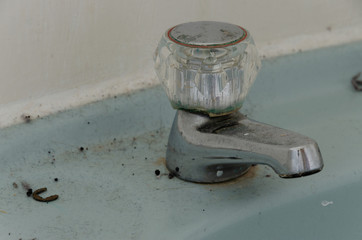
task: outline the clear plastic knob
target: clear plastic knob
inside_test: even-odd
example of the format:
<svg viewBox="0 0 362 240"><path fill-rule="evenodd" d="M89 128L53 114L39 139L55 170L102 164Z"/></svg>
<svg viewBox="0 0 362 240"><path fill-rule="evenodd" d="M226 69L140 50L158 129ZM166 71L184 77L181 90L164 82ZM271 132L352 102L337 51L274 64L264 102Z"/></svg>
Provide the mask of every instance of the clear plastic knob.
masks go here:
<svg viewBox="0 0 362 240"><path fill-rule="evenodd" d="M205 113L211 116L215 116L227 114L237 110L241 107L248 92L255 79L261 64L254 42L248 31L239 26L227 23L207 21L200 21L181 24L171 28L165 32L159 43L154 56L155 66L156 73L162 84L174 108Z"/></svg>

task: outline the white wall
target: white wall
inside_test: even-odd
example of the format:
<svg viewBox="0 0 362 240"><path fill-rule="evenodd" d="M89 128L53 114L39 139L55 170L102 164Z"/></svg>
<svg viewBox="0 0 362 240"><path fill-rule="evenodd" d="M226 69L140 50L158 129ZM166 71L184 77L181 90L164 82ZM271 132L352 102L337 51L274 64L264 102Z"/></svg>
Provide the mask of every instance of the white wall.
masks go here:
<svg viewBox="0 0 362 240"><path fill-rule="evenodd" d="M42 115L82 104L116 94L157 83L152 68L152 54L162 33L168 28L179 23L200 20L215 20L234 23L245 27L251 32L262 55L269 56L292 52L299 49L306 49L362 39L362 0L307 0L303 1L273 0L222 0L103 0L0 0L0 127L19 121L19 116L27 110L29 114Z"/></svg>

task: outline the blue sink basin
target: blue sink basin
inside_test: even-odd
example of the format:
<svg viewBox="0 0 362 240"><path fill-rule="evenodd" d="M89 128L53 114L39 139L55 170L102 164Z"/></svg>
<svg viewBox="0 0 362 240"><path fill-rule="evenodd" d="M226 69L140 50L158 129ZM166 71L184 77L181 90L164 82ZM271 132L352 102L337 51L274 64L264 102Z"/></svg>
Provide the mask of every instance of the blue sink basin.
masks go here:
<svg viewBox="0 0 362 240"><path fill-rule="evenodd" d="M168 134L175 113L160 87L153 88L91 104L64 112L0 130L0 190L0 239L8 239L183 239L361 239L362 178L362 92L355 91L351 84L351 78L362 70L362 42L306 52L265 60L261 71L241 111L253 119L298 132L313 138L318 142L324 159L325 167L320 173L303 178L281 179L267 166L256 166L241 178L226 183L209 185L184 182L176 178L169 179L164 163ZM44 187L49 189L43 195L59 194L57 201L47 203L37 202L25 194L30 186L33 190ZM157 169L162 173L158 178L154 173Z"/></svg>

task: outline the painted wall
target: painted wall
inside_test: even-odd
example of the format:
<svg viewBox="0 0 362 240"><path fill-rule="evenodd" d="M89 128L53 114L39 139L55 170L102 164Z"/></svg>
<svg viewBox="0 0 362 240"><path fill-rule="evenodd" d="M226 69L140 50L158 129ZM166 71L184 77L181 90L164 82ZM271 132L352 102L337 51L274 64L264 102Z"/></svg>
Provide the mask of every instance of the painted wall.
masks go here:
<svg viewBox="0 0 362 240"><path fill-rule="evenodd" d="M362 39L362 0L307 0L301 1L271 0L208 0L110 0L106 1L86 0L0 0L0 114L6 115L13 120L25 109L43 114L92 101L111 95L157 83L152 68L152 54L162 33L171 26L184 22L202 20L213 20L229 22L244 26L251 32L263 55L276 55L321 45L325 42L336 43ZM319 43L313 40L323 35ZM4 122L0 116L0 127Z"/></svg>

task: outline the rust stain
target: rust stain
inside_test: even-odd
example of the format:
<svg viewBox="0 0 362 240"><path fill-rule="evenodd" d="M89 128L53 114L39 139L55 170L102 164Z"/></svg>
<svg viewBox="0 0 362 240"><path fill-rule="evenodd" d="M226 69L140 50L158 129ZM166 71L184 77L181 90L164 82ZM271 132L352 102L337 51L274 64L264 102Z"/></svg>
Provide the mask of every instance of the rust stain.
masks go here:
<svg viewBox="0 0 362 240"><path fill-rule="evenodd" d="M166 165L166 161L165 157L161 157L159 158L158 158L156 162L154 164L158 166L162 165Z"/></svg>

